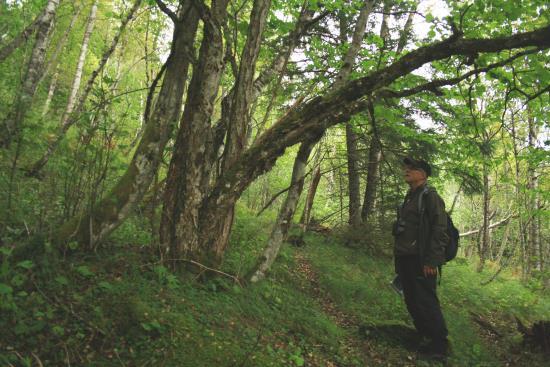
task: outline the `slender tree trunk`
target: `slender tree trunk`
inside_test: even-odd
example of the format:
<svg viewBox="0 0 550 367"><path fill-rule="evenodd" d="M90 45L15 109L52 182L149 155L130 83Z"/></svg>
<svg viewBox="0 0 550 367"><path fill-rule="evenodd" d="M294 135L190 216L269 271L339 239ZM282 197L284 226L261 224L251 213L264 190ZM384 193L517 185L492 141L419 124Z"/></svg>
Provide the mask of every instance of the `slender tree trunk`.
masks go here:
<svg viewBox="0 0 550 367"><path fill-rule="evenodd" d="M319 163L313 172L310 184L304 205L304 209L300 221L302 227L302 231L305 232L307 231L311 220L311 216L313 204L314 200L321 177L321 167Z"/></svg>
<svg viewBox="0 0 550 367"><path fill-rule="evenodd" d="M74 109L82 78L85 63L87 55L90 38L94 28L98 6L98 0L95 0L92 5L90 14L87 21L82 43L81 49L72 83L67 105L61 119L61 126L65 126L67 123Z"/></svg>
<svg viewBox="0 0 550 367"><path fill-rule="evenodd" d="M379 166L381 159L382 153L379 141L379 137L373 133L371 137L371 141L369 146L369 150L367 166L367 178L364 197L364 201L362 209L362 219L364 223L368 223L370 216L373 211L378 183L379 177ZM375 116L370 116L372 122Z"/></svg>
<svg viewBox="0 0 550 367"><path fill-rule="evenodd" d="M479 250L479 263L477 269L478 272L480 272L484 269L485 262L489 253L489 239L490 231L489 227L490 215L490 203L489 180L489 169L487 163L483 162L483 220Z"/></svg>
<svg viewBox="0 0 550 367"><path fill-rule="evenodd" d="M171 51L165 66L166 71L161 88L152 113L148 116L144 132L139 144L127 170L108 195L95 206L94 211L75 216L59 230L54 237L61 242L74 238L84 243L98 243L120 225L131 213L136 204L140 201L147 190L156 173L165 147L180 116L181 106L190 60L188 56L192 53L199 17L195 7L184 4L181 13L186 15L175 24Z"/></svg>
<svg viewBox="0 0 550 367"><path fill-rule="evenodd" d="M128 23L131 21L140 5L142 0L136 0L132 8L125 19L122 21L120 26L108 49L103 54L98 66L92 73L80 97L76 100L82 76L83 67L85 60L90 36L93 29L97 8L98 0L93 3L93 4L83 41L83 45L81 51L67 106L62 118L60 126L56 135L48 145L46 151L40 159L35 162L29 170L29 175L37 175L46 164L51 156L55 151L68 130L77 120L85 105L87 98L93 87L95 81L104 68L117 46L121 36Z"/></svg>
<svg viewBox="0 0 550 367"><path fill-rule="evenodd" d="M347 157L348 179L349 208L349 224L353 227L358 227L361 223L361 209L360 186L360 180L358 168L359 164L359 160L357 144L358 138L349 121L346 124L346 139ZM368 18L376 2L372 0L365 0L362 8L358 16L351 44L344 58L342 67L336 78L334 88L337 89L341 87L348 78L363 40L366 28ZM342 43L346 43L348 30L345 21L341 20L340 33L340 39Z"/></svg>
<svg viewBox="0 0 550 367"><path fill-rule="evenodd" d="M277 257L281 244L286 239L291 222L303 188L308 158L313 148L317 141L314 141L302 143L295 159L293 169L290 187L286 199L282 204L275 224L273 228L262 256L259 260L250 278L251 283L257 282L263 279Z"/></svg>
<svg viewBox="0 0 550 367"><path fill-rule="evenodd" d="M4 61L7 58L18 48L26 42L29 38L43 23L45 21L45 17L49 17L48 12L52 12L52 5L50 1L41 13L35 18L31 24L30 24L7 44L0 49L0 62Z"/></svg>
<svg viewBox="0 0 550 367"><path fill-rule="evenodd" d="M528 161L527 176L527 211L529 215L527 251L528 257L528 268L530 273L534 270L540 271L541 267L540 260L540 247L538 223L538 217L536 213L537 209L538 197L537 188L538 190L538 182L535 165ZM528 106L527 110L528 134L528 145L530 149L536 150L537 130L531 109Z"/></svg>
<svg viewBox="0 0 550 367"><path fill-rule="evenodd" d="M72 17L69 25L58 42L55 50L48 63L43 76L49 75L53 67L55 66L55 70L51 78L47 97L42 110L42 118L49 112L50 105L57 86L59 75L60 64L61 64L58 60L61 53L65 48L68 38L73 29L75 23L79 16L82 9L81 5L76 11Z"/></svg>
<svg viewBox="0 0 550 367"><path fill-rule="evenodd" d="M0 147L9 147L14 138L19 138L23 122L28 111L31 107L33 98L35 94L38 84L43 74L46 51L48 40L56 12L59 4L59 0L49 0L43 13L38 20L36 35L32 53L28 63L22 87L18 95L13 109L8 115L0 127Z"/></svg>

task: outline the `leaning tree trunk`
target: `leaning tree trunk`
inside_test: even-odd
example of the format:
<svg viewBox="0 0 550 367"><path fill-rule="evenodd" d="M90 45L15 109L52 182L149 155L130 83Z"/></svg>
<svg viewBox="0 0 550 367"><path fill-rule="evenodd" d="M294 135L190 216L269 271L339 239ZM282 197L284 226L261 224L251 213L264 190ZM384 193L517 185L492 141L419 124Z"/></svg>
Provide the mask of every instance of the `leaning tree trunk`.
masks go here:
<svg viewBox="0 0 550 367"><path fill-rule="evenodd" d="M37 175L47 163L49 159L55 151L69 129L78 119L77 115L81 113L84 108L88 96L92 89L96 79L101 73L117 46L124 29L134 16L141 4L142 0L136 0L132 8L126 17L122 22L108 49L103 54L98 66L92 73L82 93L77 101L76 99L80 85L84 63L86 56L89 40L94 24L98 1L94 2L88 22L79 59L68 102L65 112L62 117L61 123L56 135L48 145L46 151L41 158L36 161L29 170L29 175Z"/></svg>
<svg viewBox="0 0 550 367"><path fill-rule="evenodd" d="M14 138L19 138L25 117L32 104L32 101L43 73L47 44L57 8L59 4L59 0L49 0L43 13L38 20L35 42L29 62L28 62L22 87L17 97L14 107L0 127L0 147L9 147Z"/></svg>
<svg viewBox="0 0 550 367"><path fill-rule="evenodd" d="M304 205L304 207L300 221L303 233L307 231L311 220L311 216L314 200L321 177L322 176L320 162L319 162L313 172L310 184Z"/></svg>
<svg viewBox="0 0 550 367"><path fill-rule="evenodd" d="M52 1L49 1L43 11L35 18L31 24L30 24L7 44L0 49L0 62L4 61L7 58L18 48L24 44L28 39L37 29L44 25L45 22L49 22L48 17L52 17L52 11L55 12L54 5Z"/></svg>
<svg viewBox="0 0 550 367"><path fill-rule="evenodd" d="M251 277L251 281L258 281L263 278L273 263L279 251L281 244L286 238L290 224L294 215L303 187L307 162L310 153L313 148L321 138L323 134L319 134L313 138L302 143L295 159L291 182L291 187L279 211L278 218L273 228L263 256L260 260L256 269ZM359 15L353 37L352 43L344 58L344 62L335 82L334 89L340 88L345 82L348 77L355 62L355 58L360 47L365 30L367 19L373 7L373 2L367 0ZM347 30L341 29L341 35L347 34Z"/></svg>
<svg viewBox="0 0 550 367"><path fill-rule="evenodd" d="M140 201L147 190L156 173L166 144L179 119L183 94L189 65L191 61L189 57L192 53L199 18L194 6L183 7L181 13L186 15L176 23L173 34L172 48L165 65L165 74L161 88L152 112L147 118L143 135L126 172L106 197L98 203L92 211L76 216L64 225L60 229L55 235L58 242L63 242L74 239L87 244L99 242L120 225L131 213L136 204Z"/></svg>
<svg viewBox="0 0 550 367"><path fill-rule="evenodd" d="M286 239L291 222L303 188L308 158L314 146L319 140L315 139L312 141L302 143L295 159L292 174L290 187L285 200L282 204L265 249L250 277L250 281L254 283L263 279L273 263L278 254L282 242Z"/></svg>

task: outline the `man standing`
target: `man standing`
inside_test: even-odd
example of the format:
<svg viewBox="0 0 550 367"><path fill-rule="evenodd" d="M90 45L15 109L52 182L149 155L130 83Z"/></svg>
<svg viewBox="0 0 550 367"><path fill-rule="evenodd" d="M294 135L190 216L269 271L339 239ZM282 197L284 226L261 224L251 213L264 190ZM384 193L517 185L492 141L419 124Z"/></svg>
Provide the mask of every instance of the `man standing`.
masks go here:
<svg viewBox="0 0 550 367"><path fill-rule="evenodd" d="M423 357L434 359L445 359L448 353L448 333L445 322L436 293L436 288L438 268L445 262L445 245L448 240L446 231L447 225L447 220L444 203L436 191L427 186L427 180L431 173L431 167L427 162L406 157L403 161L404 179L409 186L409 190L399 211L397 221L394 227L395 244L394 248L396 272L402 283L406 306L420 337L425 337L431 340L428 344L419 348L419 354Z"/></svg>

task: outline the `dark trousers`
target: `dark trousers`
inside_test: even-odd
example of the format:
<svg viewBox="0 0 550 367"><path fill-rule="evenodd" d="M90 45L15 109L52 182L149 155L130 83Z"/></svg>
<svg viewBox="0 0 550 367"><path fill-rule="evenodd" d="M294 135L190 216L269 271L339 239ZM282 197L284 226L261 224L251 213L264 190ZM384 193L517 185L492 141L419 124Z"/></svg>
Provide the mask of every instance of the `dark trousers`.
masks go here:
<svg viewBox="0 0 550 367"><path fill-rule="evenodd" d="M446 343L448 332L436 292L437 276L424 277L423 270L418 255L396 257L396 270L402 283L405 301L408 311L412 318L414 325L418 332L428 337L435 343Z"/></svg>

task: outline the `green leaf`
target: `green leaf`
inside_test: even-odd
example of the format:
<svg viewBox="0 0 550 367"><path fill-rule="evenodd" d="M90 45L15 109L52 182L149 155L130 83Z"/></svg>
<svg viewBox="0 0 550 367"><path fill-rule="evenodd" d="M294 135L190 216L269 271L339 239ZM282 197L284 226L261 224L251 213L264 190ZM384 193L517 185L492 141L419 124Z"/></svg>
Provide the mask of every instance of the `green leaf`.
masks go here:
<svg viewBox="0 0 550 367"><path fill-rule="evenodd" d="M57 335L58 336L63 336L65 333L65 331L63 327L56 325L52 328L53 333Z"/></svg>
<svg viewBox="0 0 550 367"><path fill-rule="evenodd" d="M7 295L12 294L13 290L11 287L6 284L2 283L0 283L0 295Z"/></svg>
<svg viewBox="0 0 550 367"><path fill-rule="evenodd" d="M112 290L113 288L113 287L109 282L105 281L102 281L98 283L98 285L101 289L102 288L106 290Z"/></svg>
<svg viewBox="0 0 550 367"><path fill-rule="evenodd" d="M69 280L65 277L63 276L59 276L55 278L55 281L60 284L66 286L69 284Z"/></svg>
<svg viewBox="0 0 550 367"><path fill-rule="evenodd" d="M15 266L28 270L34 267L34 263L30 260L25 260L20 262Z"/></svg>
<svg viewBox="0 0 550 367"><path fill-rule="evenodd" d="M90 277L94 276L94 274L87 266L83 265L82 266L78 266L76 269L79 274L85 277Z"/></svg>

